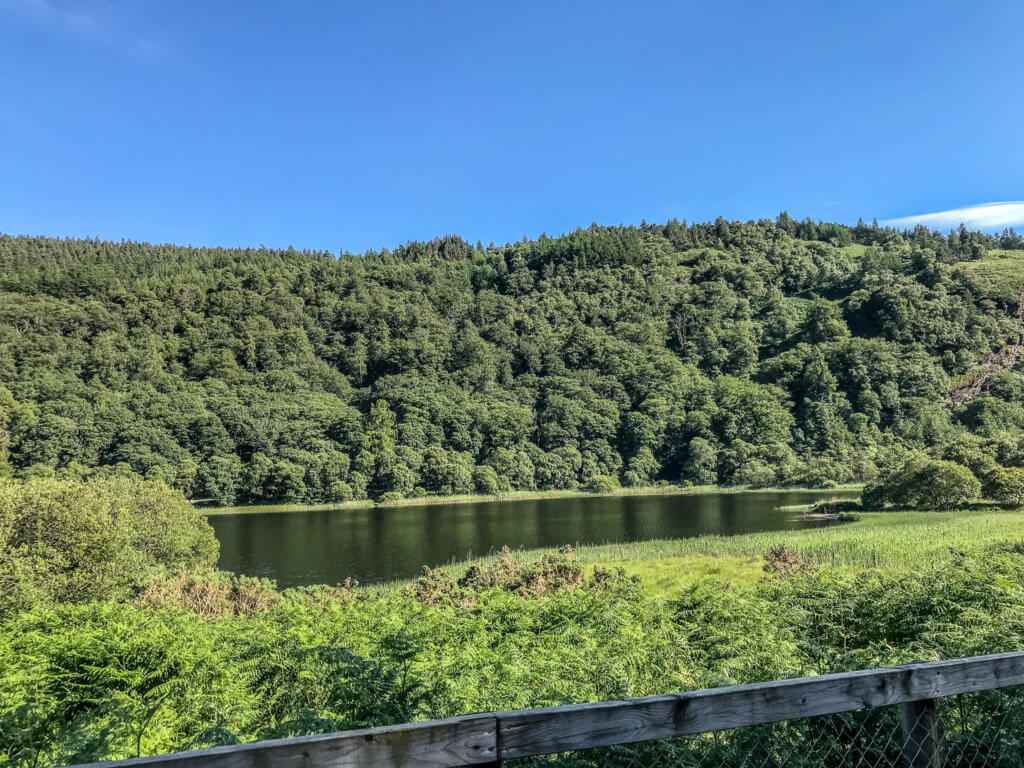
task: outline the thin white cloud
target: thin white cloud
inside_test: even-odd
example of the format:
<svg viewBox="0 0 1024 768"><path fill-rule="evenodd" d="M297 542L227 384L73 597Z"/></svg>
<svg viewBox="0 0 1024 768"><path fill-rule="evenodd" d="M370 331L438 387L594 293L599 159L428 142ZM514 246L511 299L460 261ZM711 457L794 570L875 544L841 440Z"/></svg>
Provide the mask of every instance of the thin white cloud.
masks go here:
<svg viewBox="0 0 1024 768"><path fill-rule="evenodd" d="M52 3L47 0L15 0L14 6L19 9L27 16L36 22L53 25L67 30L78 36L90 39L102 39L107 35L103 24L86 9L78 6Z"/></svg>
<svg viewBox="0 0 1024 768"><path fill-rule="evenodd" d="M117 6L106 0L99 0L85 4L75 0L13 0L11 7L31 22L67 33L84 40L122 49L134 55L147 55L157 52L158 48L154 41L129 29L129 21Z"/></svg>
<svg viewBox="0 0 1024 768"><path fill-rule="evenodd" d="M887 219L881 224L901 228L912 227L920 224L933 229L944 229L958 227L962 221L969 229L993 230L1024 225L1024 201L1010 201L1008 202L992 202L969 207L903 217Z"/></svg>

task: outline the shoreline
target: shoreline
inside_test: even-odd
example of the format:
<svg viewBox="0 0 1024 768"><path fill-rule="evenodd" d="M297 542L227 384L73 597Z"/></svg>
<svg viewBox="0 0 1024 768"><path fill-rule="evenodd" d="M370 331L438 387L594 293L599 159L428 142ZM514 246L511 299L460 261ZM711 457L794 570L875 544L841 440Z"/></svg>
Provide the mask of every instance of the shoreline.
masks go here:
<svg viewBox="0 0 1024 768"><path fill-rule="evenodd" d="M540 500L570 498L610 498L636 496L665 496L711 494L764 493L827 493L831 492L847 494L862 490L862 484L844 484L828 488L801 487L775 487L753 488L749 486L646 486L622 489L609 493L575 490L529 491L515 491L507 494L491 495L466 494L449 496L430 496L404 499L386 503L378 503L370 499L344 502L305 504L267 504L224 507L194 507L198 512L210 516L239 514L294 513L335 510L349 510L386 509L419 506Z"/></svg>
<svg viewBox="0 0 1024 768"><path fill-rule="evenodd" d="M589 571L595 568L624 568L627 573L641 577L646 588L667 599L675 599L683 588L708 579L725 584L752 585L762 579L765 552L779 544L794 549L817 567L839 568L851 573L870 568L895 572L913 570L923 561L954 562L957 556L956 551L1019 541L1024 534L1024 516L1017 510L968 508L955 510L918 510L863 513L858 520L828 526L742 533L585 544L573 547L575 559ZM472 566L487 567L503 556L498 550L431 565L432 573L442 577L458 579ZM385 595L415 583L418 575L361 583L355 588L368 595ZM513 548L509 554L516 563L532 562L561 551L557 546Z"/></svg>

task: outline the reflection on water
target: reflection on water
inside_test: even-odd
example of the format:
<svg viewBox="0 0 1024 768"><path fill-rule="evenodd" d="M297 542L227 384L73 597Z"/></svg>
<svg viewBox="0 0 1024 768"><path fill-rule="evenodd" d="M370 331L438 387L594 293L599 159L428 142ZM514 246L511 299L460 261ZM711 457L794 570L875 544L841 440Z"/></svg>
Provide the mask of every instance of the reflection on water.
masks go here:
<svg viewBox="0 0 1024 768"><path fill-rule="evenodd" d="M822 525L823 521L802 519L776 508L844 495L833 492L762 492L653 496L592 497L321 511L218 515L209 517L221 545L220 568L237 572L276 579L280 587L319 583L338 583L349 576L365 583L417 575L424 564L435 566L474 555L484 555L503 547L524 548L691 537L712 534L730 535L757 531L794 529Z"/></svg>

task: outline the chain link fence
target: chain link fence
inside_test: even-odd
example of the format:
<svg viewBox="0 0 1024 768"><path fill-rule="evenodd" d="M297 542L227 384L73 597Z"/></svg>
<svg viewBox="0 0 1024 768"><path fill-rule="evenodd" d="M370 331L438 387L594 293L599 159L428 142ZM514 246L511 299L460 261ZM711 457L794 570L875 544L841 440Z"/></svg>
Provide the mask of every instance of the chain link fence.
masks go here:
<svg viewBox="0 0 1024 768"><path fill-rule="evenodd" d="M533 768L953 768L1024 768L1024 651L1011 652L619 700L466 715L460 717L241 744L98 764L94 768L357 768L364 766L452 768L481 765Z"/></svg>
<svg viewBox="0 0 1024 768"><path fill-rule="evenodd" d="M648 768L655 766L687 768L1019 768L1024 765L1024 685L938 699L931 703L882 707L623 746L601 748L550 756L504 761L506 767L590 768Z"/></svg>

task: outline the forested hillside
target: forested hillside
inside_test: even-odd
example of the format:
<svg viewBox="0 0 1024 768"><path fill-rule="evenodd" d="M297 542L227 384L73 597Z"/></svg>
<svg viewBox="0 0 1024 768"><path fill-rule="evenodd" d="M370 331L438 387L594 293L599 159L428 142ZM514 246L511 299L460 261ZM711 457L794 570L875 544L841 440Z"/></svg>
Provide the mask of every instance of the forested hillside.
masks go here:
<svg viewBox="0 0 1024 768"><path fill-rule="evenodd" d="M231 502L327 500L653 483L812 485L872 479L892 449L918 448L968 464L976 454L1010 467L1024 464L1024 377L1013 371L1022 331L1019 293L1024 291L1024 240L1011 231L999 236L797 222L783 214L775 221L594 227L561 237L484 247L451 237L358 256L268 249L233 250L0 236L0 472L21 476L137 473L169 482L191 498Z"/></svg>

